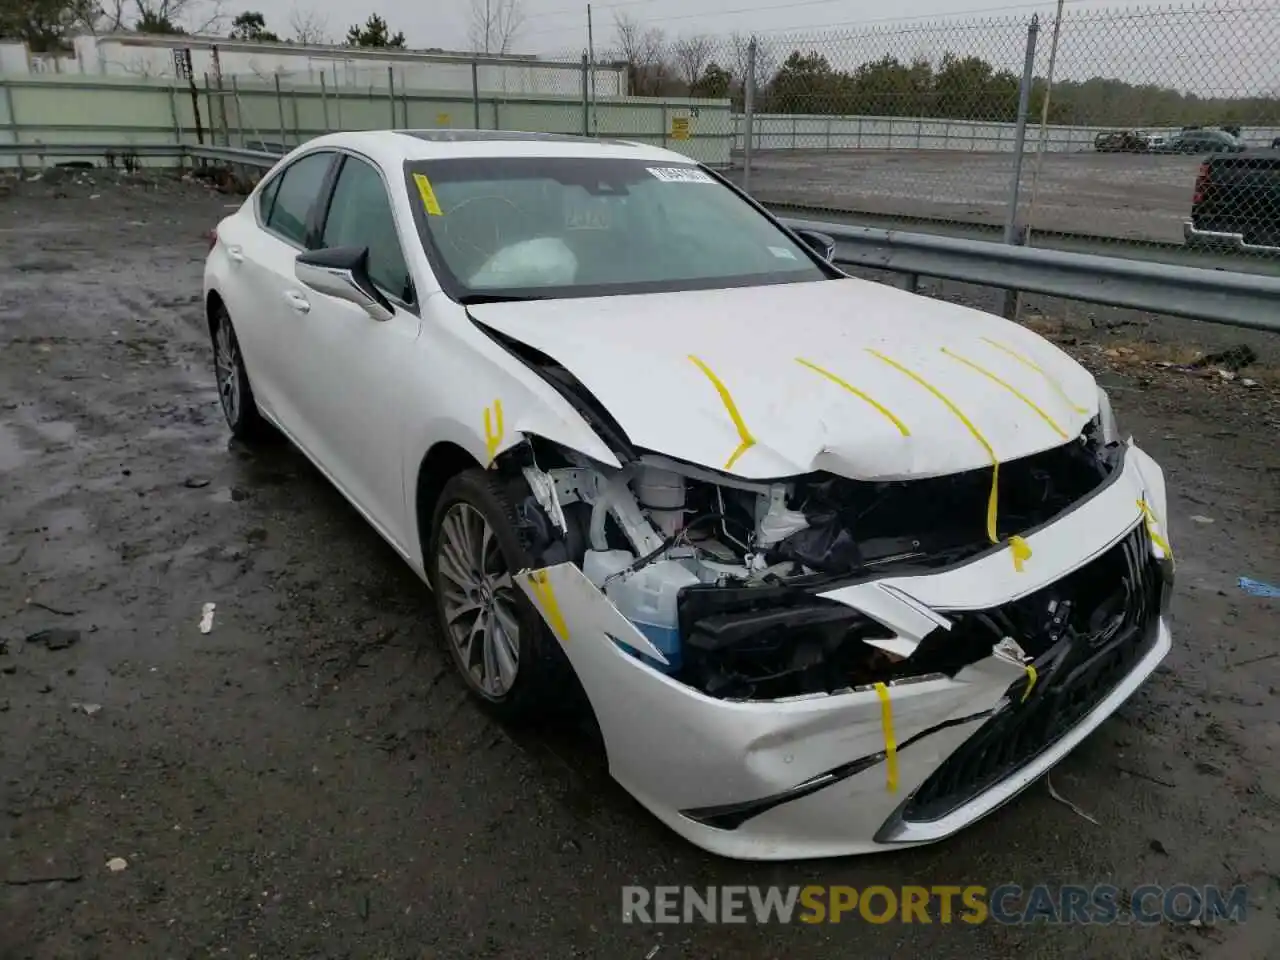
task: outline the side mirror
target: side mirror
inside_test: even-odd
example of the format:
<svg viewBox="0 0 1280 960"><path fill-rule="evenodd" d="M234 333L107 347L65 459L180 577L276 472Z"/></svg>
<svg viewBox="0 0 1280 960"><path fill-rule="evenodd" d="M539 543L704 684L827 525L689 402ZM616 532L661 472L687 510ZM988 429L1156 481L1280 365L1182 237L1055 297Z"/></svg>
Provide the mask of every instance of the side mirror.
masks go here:
<svg viewBox="0 0 1280 960"><path fill-rule="evenodd" d="M834 258L836 245L834 239L828 235L816 231L805 229L796 229L795 233L802 241L827 262L831 262Z"/></svg>
<svg viewBox="0 0 1280 960"><path fill-rule="evenodd" d="M372 319L385 322L395 315L391 304L374 285L368 273L368 248L338 247L302 252L295 259L295 275L300 282L312 290L360 306Z"/></svg>

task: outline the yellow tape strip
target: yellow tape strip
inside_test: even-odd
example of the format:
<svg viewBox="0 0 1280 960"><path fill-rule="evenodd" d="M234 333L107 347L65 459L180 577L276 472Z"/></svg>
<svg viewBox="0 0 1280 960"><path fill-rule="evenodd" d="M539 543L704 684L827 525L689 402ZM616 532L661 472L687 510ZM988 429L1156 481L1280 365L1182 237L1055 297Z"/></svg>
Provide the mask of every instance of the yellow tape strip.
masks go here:
<svg viewBox="0 0 1280 960"><path fill-rule="evenodd" d="M870 405L885 417L890 420L903 436L909 436L910 432L904 423L890 411L874 399L835 374L806 359L796 357L796 362L814 371Z"/></svg>
<svg viewBox="0 0 1280 960"><path fill-rule="evenodd" d="M545 571L538 570L528 574L528 580L534 593L538 597L543 614L555 634L562 643L567 643L569 638L568 628L557 602L552 585L549 580Z"/></svg>
<svg viewBox="0 0 1280 960"><path fill-rule="evenodd" d="M443 212L435 195L429 179L423 173L414 173L413 178L419 192L424 208L429 215L442 216Z"/></svg>
<svg viewBox="0 0 1280 960"><path fill-rule="evenodd" d="M888 792L896 792L898 779L897 752L897 746L893 727L892 710L888 689L884 683L875 683L874 688L880 701L882 725L885 744L886 772L886 788Z"/></svg>
<svg viewBox="0 0 1280 960"><path fill-rule="evenodd" d="M1012 554L1015 572L1023 572L1025 561L1029 559L1032 555L1032 551L1026 541L1022 537L1014 535L1009 538L1009 542Z"/></svg>
<svg viewBox="0 0 1280 960"><path fill-rule="evenodd" d="M982 337L981 339L996 348L1002 351L1042 376L1046 381L1076 413L1087 413L1088 410L1075 404L1066 393L1057 380L1037 364L1006 345L987 337Z"/></svg>
<svg viewBox="0 0 1280 960"><path fill-rule="evenodd" d="M987 505L986 522L988 539L993 544L998 544L997 527L999 475L999 462L993 448L980 431L948 397L918 374L874 349L867 348L869 353L898 370L926 389L947 407L964 425L981 445L991 460L992 470L992 481ZM1030 548L1022 538L1016 537L1010 540L1015 572L1023 572L1023 563L1032 556Z"/></svg>
<svg viewBox="0 0 1280 960"><path fill-rule="evenodd" d="M869 353L898 370L926 389L940 401L957 417L984 449L991 461L993 470L992 485L988 503L987 518L987 531L990 542L994 544L999 542L996 533L996 521L998 490L998 473L999 463L993 448L978 429L956 405L939 390L913 371L875 350L867 348Z"/></svg>
<svg viewBox="0 0 1280 960"><path fill-rule="evenodd" d="M1157 544L1171 560L1175 557L1169 543L1157 530L1157 521L1149 505L1143 500L1138 500L1137 504L1143 514L1147 531L1153 542Z"/></svg>
<svg viewBox="0 0 1280 960"><path fill-rule="evenodd" d="M692 354L688 358L697 366L712 383L737 430L741 442L725 464L724 469L729 470L744 452L757 442L748 430L727 388L712 370L700 359Z"/></svg>
<svg viewBox="0 0 1280 960"><path fill-rule="evenodd" d="M1027 685L1021 698L1020 702L1025 702L1028 698L1037 682L1038 678L1037 672L1034 666L1027 664L1023 666L1027 675Z"/></svg>
<svg viewBox="0 0 1280 960"><path fill-rule="evenodd" d="M500 399L495 399L492 408L486 407L484 411L484 431L487 454L487 460L486 465L491 464L504 436L504 427L502 406Z"/></svg>
<svg viewBox="0 0 1280 960"><path fill-rule="evenodd" d="M943 346L940 350L949 357L967 366L988 378L1005 389L1019 399L1065 440L1069 439L1068 434L1041 408L1016 388L995 374L970 360L951 351Z"/></svg>

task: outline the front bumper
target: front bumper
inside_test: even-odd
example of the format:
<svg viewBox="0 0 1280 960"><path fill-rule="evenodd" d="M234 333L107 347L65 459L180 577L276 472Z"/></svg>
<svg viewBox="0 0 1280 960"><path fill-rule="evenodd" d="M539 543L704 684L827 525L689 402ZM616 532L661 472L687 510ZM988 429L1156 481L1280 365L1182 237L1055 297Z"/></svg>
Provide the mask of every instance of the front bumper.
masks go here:
<svg viewBox="0 0 1280 960"><path fill-rule="evenodd" d="M1170 650L1170 633L1158 602L1126 627L1127 633L1066 659L1038 685L1021 664L992 655L948 677L940 674L874 687L772 701L719 701L654 670L620 648L634 643L634 628L571 563L522 574L520 584L551 625L563 625L564 648L593 705L614 778L671 828L705 850L741 859L799 859L863 853L942 839L997 808L1048 770L1124 702ZM1170 564L1147 525L1165 518L1163 478L1153 461L1131 446L1118 477L1058 521L1025 537L1032 557L1015 573L1007 549L927 575L885 578L831 591L824 595L861 610L894 629L907 647L938 626L938 610L977 612L1041 590L1110 551L1143 549L1152 565Z"/></svg>

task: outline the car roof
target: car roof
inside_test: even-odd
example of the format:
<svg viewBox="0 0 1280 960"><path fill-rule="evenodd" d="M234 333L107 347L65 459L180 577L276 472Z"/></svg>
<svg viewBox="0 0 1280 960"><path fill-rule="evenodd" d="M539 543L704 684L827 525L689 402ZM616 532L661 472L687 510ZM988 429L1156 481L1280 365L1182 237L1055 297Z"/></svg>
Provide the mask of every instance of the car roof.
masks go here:
<svg viewBox="0 0 1280 960"><path fill-rule="evenodd" d="M690 164L693 160L677 152L638 142L616 139L600 139L562 134L458 129L428 129L424 130L393 130L351 131L325 135L309 141L303 146L310 149L321 147L345 147L366 154L391 168L407 161L475 157L566 157L612 159L636 159L667 163Z"/></svg>

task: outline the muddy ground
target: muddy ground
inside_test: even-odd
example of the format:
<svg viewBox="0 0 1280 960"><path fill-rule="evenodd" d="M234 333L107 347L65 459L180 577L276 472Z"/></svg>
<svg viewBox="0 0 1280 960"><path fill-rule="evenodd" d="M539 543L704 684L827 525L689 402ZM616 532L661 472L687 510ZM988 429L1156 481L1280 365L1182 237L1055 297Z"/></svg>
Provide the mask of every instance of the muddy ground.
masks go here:
<svg viewBox="0 0 1280 960"><path fill-rule="evenodd" d="M1167 468L1178 569L1174 651L1150 683L1054 772L1054 786L1098 821L1093 823L1052 799L1042 781L992 817L939 845L869 858L802 864L744 864L706 856L669 833L610 781L589 745L575 735L503 730L470 704L428 625L423 586L301 456L282 446L254 454L230 443L218 409L200 300L203 233L237 201L196 184L38 183L0 189L0 638L0 958L260 957L265 958L819 958L859 956L998 957L1264 958L1280 936L1280 727L1275 602L1242 594L1240 574L1280 584L1280 403L1265 377L1256 387L1153 365L1175 342L1123 347L1119 335L1063 330L1064 342L1107 376L1121 420ZM622 884L810 884L1085 883L1248 884L1251 904L1245 924L1011 928L904 925L642 927L621 922ZM23 640L46 627L80 631L73 646ZM211 632L198 629L203 604L217 604Z"/></svg>

